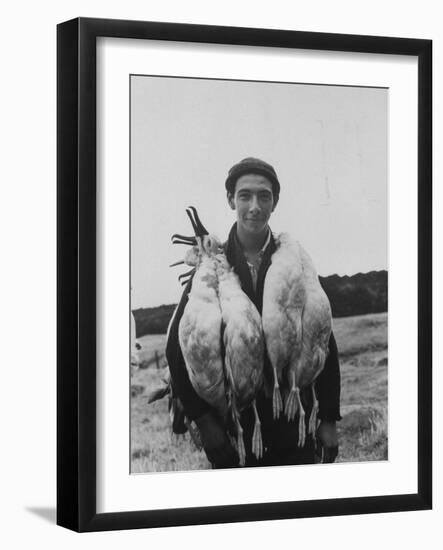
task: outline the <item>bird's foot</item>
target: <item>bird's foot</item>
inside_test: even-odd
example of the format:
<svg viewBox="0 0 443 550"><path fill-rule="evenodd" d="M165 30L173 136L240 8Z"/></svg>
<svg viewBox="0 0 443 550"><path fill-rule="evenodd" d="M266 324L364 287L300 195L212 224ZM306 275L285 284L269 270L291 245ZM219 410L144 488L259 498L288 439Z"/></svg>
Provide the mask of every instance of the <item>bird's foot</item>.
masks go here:
<svg viewBox="0 0 443 550"><path fill-rule="evenodd" d="M302 407L301 406L299 413L299 426L298 433L299 431L298 446L303 448L305 444L306 434L305 417L305 413Z"/></svg>
<svg viewBox="0 0 443 550"><path fill-rule="evenodd" d="M238 434L237 441L237 449L239 457L239 465L241 466L245 466L246 457L246 453L245 448L243 437L243 433L241 430Z"/></svg>
<svg viewBox="0 0 443 550"><path fill-rule="evenodd" d="M279 387L280 386L275 386L273 392L273 416L274 420L278 419L283 409L283 406L281 394Z"/></svg>
<svg viewBox="0 0 443 550"><path fill-rule="evenodd" d="M318 401L317 401L313 403L313 404L310 416L309 421L308 433L312 435L315 439L317 424L317 415L319 408Z"/></svg>
<svg viewBox="0 0 443 550"><path fill-rule="evenodd" d="M252 451L255 456L258 460L262 458L263 454L263 447L261 431L261 426L260 422L256 422L254 428L254 430L252 440Z"/></svg>
<svg viewBox="0 0 443 550"><path fill-rule="evenodd" d="M297 395L297 388L292 388L289 393L286 400L285 405L285 414L288 421L294 420L297 410L298 406Z"/></svg>

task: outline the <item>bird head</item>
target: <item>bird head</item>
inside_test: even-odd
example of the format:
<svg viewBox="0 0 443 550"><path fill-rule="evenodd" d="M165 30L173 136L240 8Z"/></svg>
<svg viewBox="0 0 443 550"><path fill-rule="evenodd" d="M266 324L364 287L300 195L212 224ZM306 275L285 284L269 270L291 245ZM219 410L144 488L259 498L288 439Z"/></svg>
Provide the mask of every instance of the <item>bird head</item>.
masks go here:
<svg viewBox="0 0 443 550"><path fill-rule="evenodd" d="M174 234L171 239L174 244L185 244L191 247L186 253L183 260L174 263L169 267L185 264L190 266L197 267L201 262L203 257L213 257L222 250L220 241L213 235L208 232L202 223L195 208L192 205L185 210L191 222L194 232L194 236L186 236L178 234ZM194 268L192 270L182 274L178 277L182 285L187 283L194 273Z"/></svg>
<svg viewBox="0 0 443 550"><path fill-rule="evenodd" d="M209 234L209 233L202 223L195 207L191 206L186 209L186 212L191 222L194 232L194 236L187 236L176 234L172 235L172 242L175 244L186 244L198 248L198 252L202 255L213 255L218 253L221 248L221 242L213 235ZM187 260L194 261L195 253L193 252L188 255ZM189 265L195 265L195 263L189 263ZM185 263L188 263L185 256Z"/></svg>
<svg viewBox="0 0 443 550"><path fill-rule="evenodd" d="M191 206L186 209L186 212L191 222L195 234L195 238L200 251L202 254L213 255L217 253L221 247L221 243L214 235L209 233L201 221L199 216L195 207Z"/></svg>

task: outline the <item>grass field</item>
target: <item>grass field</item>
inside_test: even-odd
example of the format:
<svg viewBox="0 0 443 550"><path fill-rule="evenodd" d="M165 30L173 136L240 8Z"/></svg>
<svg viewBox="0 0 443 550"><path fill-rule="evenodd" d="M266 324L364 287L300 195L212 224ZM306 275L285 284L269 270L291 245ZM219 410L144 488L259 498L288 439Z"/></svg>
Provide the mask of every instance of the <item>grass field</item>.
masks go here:
<svg viewBox="0 0 443 550"><path fill-rule="evenodd" d="M341 375L341 413L343 418L338 424L340 444L338 462L386 460L388 455L387 432L387 379L388 371L387 348L387 313L334 319L334 332L340 353ZM131 378L132 393L131 404L131 469L133 473L161 471L206 469L210 467L204 453L197 450L188 436L174 436L171 431L166 398L151 404L146 403L149 393L162 385L162 378L166 373L164 353L165 335L153 335L139 338L141 345L140 358L141 368L133 372Z"/></svg>

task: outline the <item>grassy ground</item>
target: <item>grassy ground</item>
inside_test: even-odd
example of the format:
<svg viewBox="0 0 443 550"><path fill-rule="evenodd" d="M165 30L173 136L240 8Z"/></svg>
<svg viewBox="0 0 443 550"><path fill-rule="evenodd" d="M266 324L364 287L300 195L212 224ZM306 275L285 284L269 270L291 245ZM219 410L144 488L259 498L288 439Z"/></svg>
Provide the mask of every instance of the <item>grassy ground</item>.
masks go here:
<svg viewBox="0 0 443 550"><path fill-rule="evenodd" d="M137 339L142 346L139 352L140 368L132 372L131 379L131 453L132 459L131 472L136 473L152 471L193 470L211 468L203 451L199 452L193 444L188 434L181 436L172 434L168 408L167 397L148 405L149 394L154 390L163 386L163 379L167 374L166 362L164 351L166 339L166 335L150 335ZM157 368L156 356L160 367Z"/></svg>
<svg viewBox="0 0 443 550"><path fill-rule="evenodd" d="M340 355L342 387L341 410L343 419L338 424L340 447L338 462L386 460L388 455L387 434L387 313L362 316L334 319L334 330ZM133 372L131 378L132 393L131 406L131 453L132 459L131 472L136 473L143 472L204 469L210 467L204 453L197 450L187 434L183 436L172 436L166 398L151 404L146 403L150 392L162 385L162 379L167 373L164 355L165 335L153 335L139 338L141 344L140 359L141 368ZM156 368L156 352L160 368Z"/></svg>
<svg viewBox="0 0 443 550"><path fill-rule="evenodd" d="M387 431L388 360L387 349L387 313L344 318L334 320L334 332L340 354L341 372L341 412L343 419L338 424L340 443L340 451L338 460L343 462L356 461L387 460L388 456Z"/></svg>

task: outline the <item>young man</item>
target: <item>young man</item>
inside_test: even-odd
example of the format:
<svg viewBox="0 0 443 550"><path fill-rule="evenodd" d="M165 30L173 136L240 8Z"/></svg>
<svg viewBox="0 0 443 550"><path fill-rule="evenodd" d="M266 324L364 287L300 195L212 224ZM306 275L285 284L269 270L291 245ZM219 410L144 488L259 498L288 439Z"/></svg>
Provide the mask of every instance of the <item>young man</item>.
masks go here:
<svg viewBox="0 0 443 550"><path fill-rule="evenodd" d="M229 206L236 212L237 220L231 229L228 239L224 246L227 259L240 279L243 289L261 314L265 279L276 245L268 224L271 215L279 201L280 185L274 168L262 160L250 157L242 160L231 168L225 183ZM181 400L187 416L198 425L206 455L214 468L238 467L238 458L224 427L220 425L210 406L198 397L189 380L178 340L178 328L192 283L190 280L184 292L169 332L166 352L174 391ZM257 407L261 422L263 441L265 451L261 460L257 460L251 452L251 444L254 425L254 416L252 410L245 410L241 416L247 456L245 466L264 466L314 463L316 448L313 438L308 436L304 448L298 448L298 422L288 422L283 413L277 421L273 419L271 396L267 396L264 390L257 397ZM333 462L337 455L338 447L336 421L340 419L340 377L337 346L331 333L328 356L323 370L317 379L316 388L319 404L319 416L320 422L317 432L317 438L322 450L323 462ZM308 420L312 405L312 398L310 390L303 390L301 397ZM265 372L272 372L269 359L265 356Z"/></svg>

